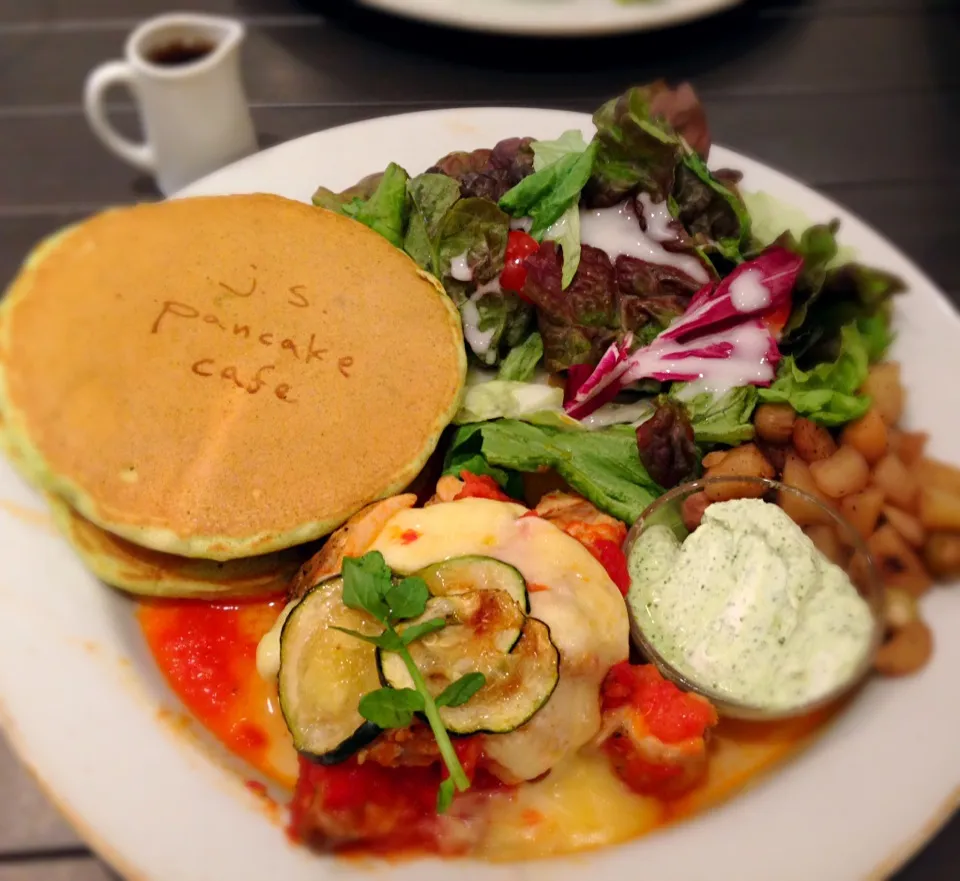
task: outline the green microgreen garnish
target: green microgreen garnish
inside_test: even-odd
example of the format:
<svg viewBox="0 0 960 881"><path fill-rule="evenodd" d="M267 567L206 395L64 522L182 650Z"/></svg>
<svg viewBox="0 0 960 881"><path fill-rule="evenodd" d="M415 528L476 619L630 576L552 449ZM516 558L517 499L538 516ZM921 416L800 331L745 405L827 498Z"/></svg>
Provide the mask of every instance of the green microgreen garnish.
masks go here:
<svg viewBox="0 0 960 881"><path fill-rule="evenodd" d="M437 800L437 812L442 813L449 807L455 791L466 792L470 784L439 714L439 707L457 707L467 702L485 683L485 676L479 672L469 673L450 684L436 697L431 696L408 648L411 643L445 627L447 622L441 618L430 619L408 626L400 634L395 627L398 622L424 615L430 593L424 581L417 577L407 577L395 583L382 555L374 550L359 558L345 558L343 565L343 603L350 608L368 613L385 627L379 635L369 635L343 628L337 628L355 637L373 644L383 651L400 655L415 687L399 689L385 687L364 695L359 702L358 711L367 720L382 728L402 728L411 725L414 713L423 712L431 728L449 775L441 784Z"/></svg>

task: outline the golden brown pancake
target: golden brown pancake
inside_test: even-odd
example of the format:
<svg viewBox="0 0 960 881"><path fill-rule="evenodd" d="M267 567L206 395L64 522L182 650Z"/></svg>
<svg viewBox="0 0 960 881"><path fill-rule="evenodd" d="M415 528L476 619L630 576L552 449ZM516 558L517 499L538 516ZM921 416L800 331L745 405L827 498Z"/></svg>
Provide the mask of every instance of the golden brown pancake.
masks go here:
<svg viewBox="0 0 960 881"><path fill-rule="evenodd" d="M287 550L244 559L221 562L180 557L135 545L98 527L82 517L61 499L47 495L54 521L88 568L101 580L114 587L139 595L158 597L192 597L208 599L278 594L286 592L290 581L315 545Z"/></svg>
<svg viewBox="0 0 960 881"><path fill-rule="evenodd" d="M0 404L9 438L36 481L97 525L136 544L177 555L223 560L256 555L307 542L331 531L366 503L402 490L421 469L457 408L466 368L459 314L436 281L379 235L346 217L271 195L245 195L188 199L108 211L62 234L25 265L0 308Z"/></svg>

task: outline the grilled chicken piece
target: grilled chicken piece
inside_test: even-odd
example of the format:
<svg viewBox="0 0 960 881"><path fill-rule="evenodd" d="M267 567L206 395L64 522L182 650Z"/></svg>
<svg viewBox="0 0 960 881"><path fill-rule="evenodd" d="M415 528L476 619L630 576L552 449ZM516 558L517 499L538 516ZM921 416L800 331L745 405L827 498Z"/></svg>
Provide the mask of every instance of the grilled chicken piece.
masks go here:
<svg viewBox="0 0 960 881"><path fill-rule="evenodd" d="M541 499L535 510L539 516L553 523L573 537L583 541L583 536L588 534L592 537L602 537L621 545L626 535L626 527L622 522L602 512L582 496L559 491L549 493Z"/></svg>
<svg viewBox="0 0 960 881"><path fill-rule="evenodd" d="M435 738L428 725L415 722L411 727L384 731L372 744L357 753L357 762L362 763L371 761L385 767L425 767L440 761L440 752Z"/></svg>
<svg viewBox="0 0 960 881"><path fill-rule="evenodd" d="M677 797L687 792L702 779L707 767L709 730L717 724L718 716L712 705L700 696L683 692L672 683L664 679L653 665L636 666L625 662L613 667L605 680L603 690L603 725L597 739L610 758L619 776L635 791L665 799Z"/></svg>
<svg viewBox="0 0 960 881"><path fill-rule="evenodd" d="M344 558L360 556L368 550L391 517L399 511L414 506L417 496L409 493L391 497L371 504L362 509L330 536L321 550L307 561L298 572L291 583L288 593L289 600L299 599L322 579L340 572Z"/></svg>

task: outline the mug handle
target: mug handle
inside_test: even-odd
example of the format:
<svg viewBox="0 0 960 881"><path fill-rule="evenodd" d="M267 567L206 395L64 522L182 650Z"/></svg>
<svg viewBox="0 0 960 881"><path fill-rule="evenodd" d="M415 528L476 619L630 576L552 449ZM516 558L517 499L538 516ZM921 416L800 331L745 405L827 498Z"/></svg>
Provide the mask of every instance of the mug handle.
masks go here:
<svg viewBox="0 0 960 881"><path fill-rule="evenodd" d="M104 102L108 90L115 85L124 85L136 95L133 72L129 64L122 61L110 61L99 66L88 75L84 91L84 109L90 126L105 146L118 156L144 172L153 172L156 168L154 152L148 143L136 143L118 133L108 120Z"/></svg>

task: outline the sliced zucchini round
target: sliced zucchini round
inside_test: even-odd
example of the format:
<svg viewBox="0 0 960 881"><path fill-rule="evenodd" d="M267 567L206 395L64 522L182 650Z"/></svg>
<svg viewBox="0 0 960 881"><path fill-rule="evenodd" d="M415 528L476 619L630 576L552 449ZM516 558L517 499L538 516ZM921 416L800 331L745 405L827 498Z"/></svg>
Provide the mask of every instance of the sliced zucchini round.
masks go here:
<svg viewBox="0 0 960 881"><path fill-rule="evenodd" d="M347 607L342 600L342 578L336 577L313 587L290 612L280 634L280 666L278 684L281 710L297 750L322 764L335 764L345 760L379 735L381 729L361 716L358 710L359 697L381 686L375 646L332 628L343 627L374 636L380 630L370 617Z"/></svg>
<svg viewBox="0 0 960 881"><path fill-rule="evenodd" d="M521 616L517 604L502 591L476 591L449 597L436 597L428 602L424 619L444 617L449 626L410 644L410 652L432 695L437 696L450 684L469 672L484 673L486 684L464 704L458 707L441 707L439 712L446 728L456 734L487 733L507 733L525 723L549 700L559 680L559 654L550 637L548 627L540 620ZM414 685L400 657L390 652L377 652L384 683L396 688L409 688ZM508 645L513 626L519 628L519 637L512 646ZM516 620L509 617L510 609L517 614Z"/></svg>
<svg viewBox="0 0 960 881"><path fill-rule="evenodd" d="M529 612L529 600L525 581L521 573L513 566L491 557L478 555L469 555L452 558L425 568L416 574L423 579L433 596L446 596L470 591L499 590L507 592L525 613Z"/></svg>

